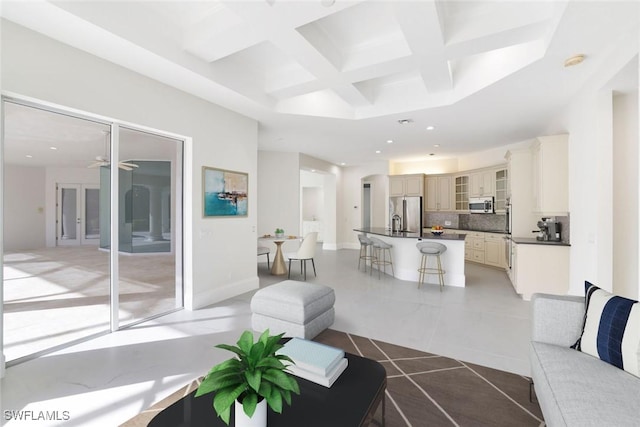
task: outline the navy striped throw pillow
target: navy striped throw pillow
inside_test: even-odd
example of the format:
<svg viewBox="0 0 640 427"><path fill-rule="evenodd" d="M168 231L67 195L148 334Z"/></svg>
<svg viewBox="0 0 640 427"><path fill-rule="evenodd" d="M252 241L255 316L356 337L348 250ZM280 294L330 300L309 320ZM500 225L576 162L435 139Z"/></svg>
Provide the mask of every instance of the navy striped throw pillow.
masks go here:
<svg viewBox="0 0 640 427"><path fill-rule="evenodd" d="M600 359L632 374L640 377L640 302L613 295L588 282L585 282L586 311L585 315L582 335L572 347Z"/></svg>

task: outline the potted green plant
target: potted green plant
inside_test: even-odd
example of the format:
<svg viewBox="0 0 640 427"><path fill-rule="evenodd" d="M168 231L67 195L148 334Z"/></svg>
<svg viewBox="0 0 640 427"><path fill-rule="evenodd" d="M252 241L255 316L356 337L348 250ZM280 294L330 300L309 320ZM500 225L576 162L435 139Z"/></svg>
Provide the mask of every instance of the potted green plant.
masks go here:
<svg viewBox="0 0 640 427"><path fill-rule="evenodd" d="M283 334L270 336L267 328L254 344L252 331L244 331L237 342L237 346L221 344L215 346L232 352L238 357L229 359L213 367L201 383L196 393L196 398L214 391L213 406L217 414L227 425L229 424L231 407L235 403L236 426L241 425L243 417L251 420L249 425L259 425L266 426L266 404L277 413L282 413L283 401L290 405L292 393L299 394L299 386L295 378L286 369L288 365L282 362L295 363L287 356L275 352L284 346L280 342Z"/></svg>
<svg viewBox="0 0 640 427"><path fill-rule="evenodd" d="M276 228L275 233L276 237L283 237L284 235L284 230L280 228Z"/></svg>

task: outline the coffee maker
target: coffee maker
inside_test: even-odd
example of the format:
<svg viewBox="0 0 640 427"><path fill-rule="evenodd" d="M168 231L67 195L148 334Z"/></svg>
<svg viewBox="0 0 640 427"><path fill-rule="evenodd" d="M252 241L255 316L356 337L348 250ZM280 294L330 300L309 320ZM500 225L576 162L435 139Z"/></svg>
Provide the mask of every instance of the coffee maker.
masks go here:
<svg viewBox="0 0 640 427"><path fill-rule="evenodd" d="M561 241L561 224L556 222L555 219L543 217L537 224L539 230L533 232L539 234L536 236L536 240L541 241Z"/></svg>

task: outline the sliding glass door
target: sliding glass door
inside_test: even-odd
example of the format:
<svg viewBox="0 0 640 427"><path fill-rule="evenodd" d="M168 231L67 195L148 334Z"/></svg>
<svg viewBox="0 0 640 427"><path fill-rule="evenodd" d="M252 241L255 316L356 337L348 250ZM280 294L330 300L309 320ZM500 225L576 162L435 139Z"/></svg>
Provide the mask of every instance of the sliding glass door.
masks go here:
<svg viewBox="0 0 640 427"><path fill-rule="evenodd" d="M182 141L96 119L84 117L15 100L3 100L4 121L3 144L3 277L4 353L11 364L60 347L182 307ZM115 171L119 183L116 191L112 191L112 164L110 160L113 147L120 154ZM111 241L120 241L117 248Z"/></svg>
<svg viewBox="0 0 640 427"><path fill-rule="evenodd" d="M3 191L4 199L3 224L3 272L4 352L8 361L17 360L108 331L110 323L110 265L108 252L100 251L96 244L89 244L94 239L96 218L95 193L99 187L99 174L97 169L86 167L103 151L104 135L110 128L109 124L13 102L4 102L3 166L4 170Z"/></svg>
<svg viewBox="0 0 640 427"><path fill-rule="evenodd" d="M119 141L119 227L119 319L122 326L154 316L182 306L181 243L182 231L181 211L178 207L182 205L182 172L181 167L182 141L120 126Z"/></svg>

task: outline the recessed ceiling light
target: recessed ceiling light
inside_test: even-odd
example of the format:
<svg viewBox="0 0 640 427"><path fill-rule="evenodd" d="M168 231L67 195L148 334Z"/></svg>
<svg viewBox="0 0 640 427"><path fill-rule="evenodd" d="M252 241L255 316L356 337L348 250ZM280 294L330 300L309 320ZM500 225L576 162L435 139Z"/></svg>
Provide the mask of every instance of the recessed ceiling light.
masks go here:
<svg viewBox="0 0 640 427"><path fill-rule="evenodd" d="M398 123L402 125L409 124L413 122L413 119L401 119L397 121L399 122Z"/></svg>
<svg viewBox="0 0 640 427"><path fill-rule="evenodd" d="M566 59L563 66L568 67L576 65L577 65L583 62L585 58L585 55L581 54L577 54Z"/></svg>
<svg viewBox="0 0 640 427"><path fill-rule="evenodd" d="M316 172L316 170L315 169L311 169L311 172Z"/></svg>
<svg viewBox="0 0 640 427"><path fill-rule="evenodd" d="M387 140L388 145L389 144L392 144L394 141L390 139L391 140Z"/></svg>
<svg viewBox="0 0 640 427"><path fill-rule="evenodd" d="M376 154L380 154L382 152L380 150L376 150L375 152Z"/></svg>
<svg viewBox="0 0 640 427"><path fill-rule="evenodd" d="M24 157L30 158L34 157L33 156L29 154L28 154Z"/></svg>
<svg viewBox="0 0 640 427"><path fill-rule="evenodd" d="M436 129L435 128L434 126L433 126L429 126L425 129L429 131Z"/></svg>
<svg viewBox="0 0 640 427"><path fill-rule="evenodd" d="M50 149L53 150L57 150L57 147L53 146L51 146Z"/></svg>
<svg viewBox="0 0 640 427"><path fill-rule="evenodd" d="M340 164L341 166L345 166L347 164L345 162L341 162Z"/></svg>

